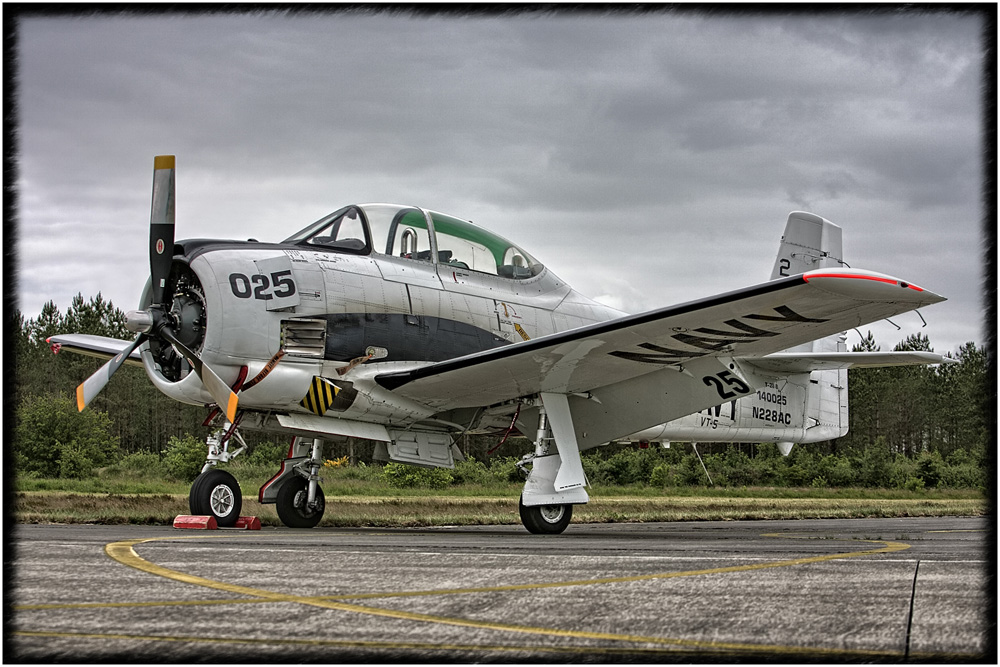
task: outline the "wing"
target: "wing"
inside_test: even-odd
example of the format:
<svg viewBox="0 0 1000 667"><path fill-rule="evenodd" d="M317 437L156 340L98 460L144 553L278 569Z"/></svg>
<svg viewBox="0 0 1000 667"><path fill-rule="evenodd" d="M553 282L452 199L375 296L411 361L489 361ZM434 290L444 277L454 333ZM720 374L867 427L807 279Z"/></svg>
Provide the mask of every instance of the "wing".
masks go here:
<svg viewBox="0 0 1000 667"><path fill-rule="evenodd" d="M602 387L617 386L635 391L674 386L660 382L627 385L627 381L665 372L693 377L695 373L723 374L721 382L729 383L725 370L712 372L707 360L738 357L759 358L810 341L944 300L941 296L886 275L862 270L813 271L704 299L584 327L406 371L378 375L375 382L397 394L440 410L484 406L539 393L585 394ZM687 410L684 400L676 400L677 410ZM718 388L724 398L729 385ZM662 417L669 419L670 409Z"/></svg>
<svg viewBox="0 0 1000 667"><path fill-rule="evenodd" d="M68 351L108 360L123 352L133 345L134 341L125 341L107 337L84 334L60 334L51 336L45 340L57 351ZM135 348L124 363L131 365L142 366L141 356L139 350Z"/></svg>

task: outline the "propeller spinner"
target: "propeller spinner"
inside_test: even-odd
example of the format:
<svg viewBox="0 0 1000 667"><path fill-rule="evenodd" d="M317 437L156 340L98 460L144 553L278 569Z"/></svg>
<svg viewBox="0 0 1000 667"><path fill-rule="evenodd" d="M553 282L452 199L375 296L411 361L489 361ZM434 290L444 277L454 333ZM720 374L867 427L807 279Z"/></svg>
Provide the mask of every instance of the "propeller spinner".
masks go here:
<svg viewBox="0 0 1000 667"><path fill-rule="evenodd" d="M147 310L129 312L126 316L126 327L139 335L129 348L109 361L77 388L77 409L82 410L103 388L114 373L137 347L148 339L174 348L192 367L207 390L232 423L235 419L238 401L237 396L215 372L191 349L190 330L200 327L203 314L199 308L178 308L175 295L167 295L167 287L173 262L175 214L175 156L155 156L150 225L150 249L151 301ZM191 300L181 293L182 299Z"/></svg>

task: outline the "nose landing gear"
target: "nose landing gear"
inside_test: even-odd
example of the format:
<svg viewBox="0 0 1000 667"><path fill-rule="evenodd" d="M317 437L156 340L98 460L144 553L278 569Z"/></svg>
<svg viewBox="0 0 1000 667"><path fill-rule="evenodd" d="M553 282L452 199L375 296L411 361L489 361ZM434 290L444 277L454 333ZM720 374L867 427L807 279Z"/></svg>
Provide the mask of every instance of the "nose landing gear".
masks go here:
<svg viewBox="0 0 1000 667"><path fill-rule="evenodd" d="M213 516L220 527L232 527L239 518L242 507L242 495L241 490L234 476L226 471L214 468L199 475L192 485L189 495L189 505L192 515L206 515Z"/></svg>
<svg viewBox="0 0 1000 667"><path fill-rule="evenodd" d="M222 429L214 433L207 438L208 453L201 474L194 480L189 493L189 508L192 515L202 516L206 515L213 516L220 527L234 526L239 518L242 507L242 493L239 485L233 474L215 467L220 462L228 462L246 449L246 443L236 429L243 414L236 417L236 423L230 425L228 429ZM229 441L233 436L242 446L234 451L229 450Z"/></svg>

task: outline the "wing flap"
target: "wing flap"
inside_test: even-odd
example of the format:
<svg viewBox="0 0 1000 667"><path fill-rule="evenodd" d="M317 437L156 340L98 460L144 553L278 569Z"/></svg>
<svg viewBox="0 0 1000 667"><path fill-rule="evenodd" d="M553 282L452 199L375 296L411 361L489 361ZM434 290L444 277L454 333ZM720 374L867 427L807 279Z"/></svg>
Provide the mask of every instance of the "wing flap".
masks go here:
<svg viewBox="0 0 1000 667"><path fill-rule="evenodd" d="M941 296L883 274L845 269L836 271L819 270L707 298L555 334L406 371L377 375L375 381L396 393L439 410L489 405L542 392L574 394L629 380L667 367L682 371L686 363L701 357L763 357L810 341L944 300Z"/></svg>

